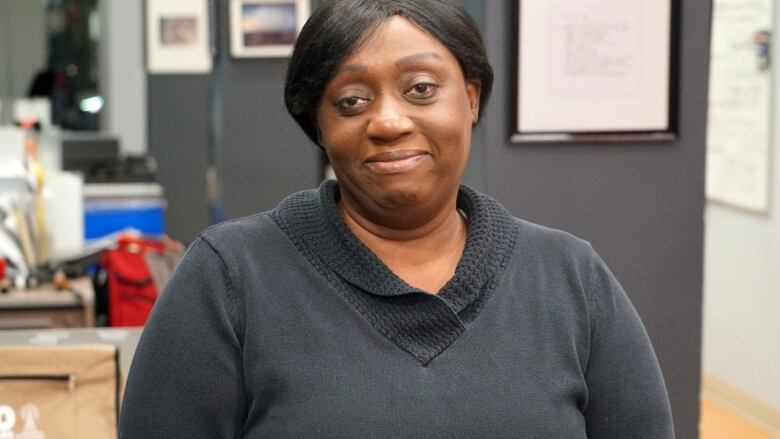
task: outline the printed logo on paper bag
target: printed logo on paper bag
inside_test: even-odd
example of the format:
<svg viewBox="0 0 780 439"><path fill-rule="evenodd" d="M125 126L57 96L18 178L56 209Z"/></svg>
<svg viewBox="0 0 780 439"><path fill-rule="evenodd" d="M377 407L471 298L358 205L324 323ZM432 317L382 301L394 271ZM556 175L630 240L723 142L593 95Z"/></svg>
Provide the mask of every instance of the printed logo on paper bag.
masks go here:
<svg viewBox="0 0 780 439"><path fill-rule="evenodd" d="M15 411L10 407L6 405L0 405L0 439L45 439L45 435L42 431L38 430L36 422L40 416L39 408L33 404L27 404L21 408L20 413L24 426L22 432L15 434L13 430L17 420Z"/></svg>

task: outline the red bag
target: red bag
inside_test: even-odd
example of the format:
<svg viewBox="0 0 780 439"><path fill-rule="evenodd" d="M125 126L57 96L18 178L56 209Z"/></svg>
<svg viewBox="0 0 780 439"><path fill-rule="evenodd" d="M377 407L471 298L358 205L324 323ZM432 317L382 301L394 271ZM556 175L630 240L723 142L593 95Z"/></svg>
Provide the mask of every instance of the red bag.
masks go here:
<svg viewBox="0 0 780 439"><path fill-rule="evenodd" d="M164 244L156 241L128 236L119 237L117 248L105 251L101 258L101 265L107 276L106 282L108 293L108 322L110 326L144 326L159 293L146 262L145 256L147 252L155 252L163 254L165 250Z"/></svg>

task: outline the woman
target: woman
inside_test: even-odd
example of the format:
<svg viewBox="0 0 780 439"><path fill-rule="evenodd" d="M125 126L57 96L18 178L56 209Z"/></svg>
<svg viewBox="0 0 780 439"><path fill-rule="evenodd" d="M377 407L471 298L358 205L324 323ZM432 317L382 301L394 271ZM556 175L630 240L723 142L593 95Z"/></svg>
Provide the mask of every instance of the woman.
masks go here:
<svg viewBox="0 0 780 439"><path fill-rule="evenodd" d="M588 244L567 234L515 219L495 201L460 184L468 156L472 130L491 91L492 75L477 28L467 14L451 0L334 0L317 9L302 31L290 63L285 93L288 110L312 139L324 149L339 180L290 197L272 211L213 227L202 234L192 247L156 306L136 352L125 396L120 428L122 438L395 437L673 438L668 396L646 332L621 287Z"/></svg>

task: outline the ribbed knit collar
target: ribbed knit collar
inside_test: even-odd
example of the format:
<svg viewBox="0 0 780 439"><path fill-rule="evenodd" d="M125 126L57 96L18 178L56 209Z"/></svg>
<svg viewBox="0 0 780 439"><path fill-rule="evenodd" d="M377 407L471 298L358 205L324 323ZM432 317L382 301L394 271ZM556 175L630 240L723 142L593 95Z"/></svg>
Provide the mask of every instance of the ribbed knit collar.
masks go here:
<svg viewBox="0 0 780 439"><path fill-rule="evenodd" d="M411 286L397 276L348 229L338 212L339 187L334 180L322 184L318 190L301 192L288 197L270 215L298 249L374 327L420 361L425 366L456 339L476 316L495 287L504 269L516 239L516 223L509 213L496 201L465 186L460 187L456 204L467 216L467 236L465 248L454 275L436 295L428 294Z"/></svg>

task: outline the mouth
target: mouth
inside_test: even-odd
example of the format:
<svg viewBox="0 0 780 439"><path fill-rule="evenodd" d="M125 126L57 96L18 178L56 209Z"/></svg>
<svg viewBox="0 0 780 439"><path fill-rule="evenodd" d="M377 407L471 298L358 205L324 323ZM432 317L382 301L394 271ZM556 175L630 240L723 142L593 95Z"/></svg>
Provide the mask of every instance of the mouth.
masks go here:
<svg viewBox="0 0 780 439"><path fill-rule="evenodd" d="M365 165L377 173L390 174L405 172L414 168L430 157L427 152L420 150L400 150L398 151L389 151L372 156L365 160Z"/></svg>

